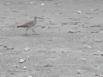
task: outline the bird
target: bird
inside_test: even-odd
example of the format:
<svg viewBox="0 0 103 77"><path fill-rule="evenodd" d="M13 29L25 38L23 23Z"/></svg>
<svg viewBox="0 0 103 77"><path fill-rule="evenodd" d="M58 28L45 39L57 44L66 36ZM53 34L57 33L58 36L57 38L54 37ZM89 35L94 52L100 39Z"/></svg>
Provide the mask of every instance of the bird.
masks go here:
<svg viewBox="0 0 103 77"><path fill-rule="evenodd" d="M27 29L25 31L25 35L28 35L27 31L28 33L28 30L32 29L32 30L34 34L39 34L37 33L36 32L34 29L35 28L41 25L37 25L37 19L39 18L41 18L36 16L35 15L34 20L29 21L21 25L18 25L17 28L22 28Z"/></svg>

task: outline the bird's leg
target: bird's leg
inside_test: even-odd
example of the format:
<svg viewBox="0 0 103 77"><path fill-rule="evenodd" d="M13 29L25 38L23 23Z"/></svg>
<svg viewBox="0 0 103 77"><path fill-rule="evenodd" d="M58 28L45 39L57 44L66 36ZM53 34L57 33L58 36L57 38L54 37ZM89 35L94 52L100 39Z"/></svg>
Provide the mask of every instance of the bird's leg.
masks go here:
<svg viewBox="0 0 103 77"><path fill-rule="evenodd" d="M33 29L32 28L33 35L38 35L38 33Z"/></svg>
<svg viewBox="0 0 103 77"><path fill-rule="evenodd" d="M28 32L29 28L26 28L25 33L25 35L28 35Z"/></svg>

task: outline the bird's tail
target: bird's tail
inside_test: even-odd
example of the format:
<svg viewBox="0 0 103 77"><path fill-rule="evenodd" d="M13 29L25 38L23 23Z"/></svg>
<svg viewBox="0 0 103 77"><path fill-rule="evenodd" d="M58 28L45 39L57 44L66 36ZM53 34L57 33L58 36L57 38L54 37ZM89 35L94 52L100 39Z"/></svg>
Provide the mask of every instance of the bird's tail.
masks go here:
<svg viewBox="0 0 103 77"><path fill-rule="evenodd" d="M24 25L20 25L16 27L19 28L23 28L28 27Z"/></svg>
<svg viewBox="0 0 103 77"><path fill-rule="evenodd" d="M17 28L20 28L22 26L17 26Z"/></svg>

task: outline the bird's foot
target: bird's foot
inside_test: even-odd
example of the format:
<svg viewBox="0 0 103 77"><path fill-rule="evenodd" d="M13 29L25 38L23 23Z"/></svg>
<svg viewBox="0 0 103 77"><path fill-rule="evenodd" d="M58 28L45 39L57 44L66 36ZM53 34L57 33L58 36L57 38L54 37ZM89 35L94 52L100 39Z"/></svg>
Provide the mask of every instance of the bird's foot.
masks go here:
<svg viewBox="0 0 103 77"><path fill-rule="evenodd" d="M33 31L32 35L38 35L40 34L35 31Z"/></svg>
<svg viewBox="0 0 103 77"><path fill-rule="evenodd" d="M33 28L32 30L33 34L31 35L39 35Z"/></svg>

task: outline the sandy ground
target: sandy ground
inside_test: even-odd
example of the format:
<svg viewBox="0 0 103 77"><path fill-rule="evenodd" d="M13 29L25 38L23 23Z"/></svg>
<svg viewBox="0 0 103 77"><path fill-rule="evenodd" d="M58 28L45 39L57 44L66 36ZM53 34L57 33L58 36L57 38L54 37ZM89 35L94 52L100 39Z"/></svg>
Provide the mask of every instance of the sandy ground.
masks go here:
<svg viewBox="0 0 103 77"><path fill-rule="evenodd" d="M103 77L103 43L103 12L103 1L101 0L0 0L0 77ZM33 33L31 29L28 31L28 35L25 35L25 29L18 29L17 26L27 22L32 21L35 16L41 17L43 19L39 19L36 25L39 27L33 27L34 30L40 35L33 35Z"/></svg>

